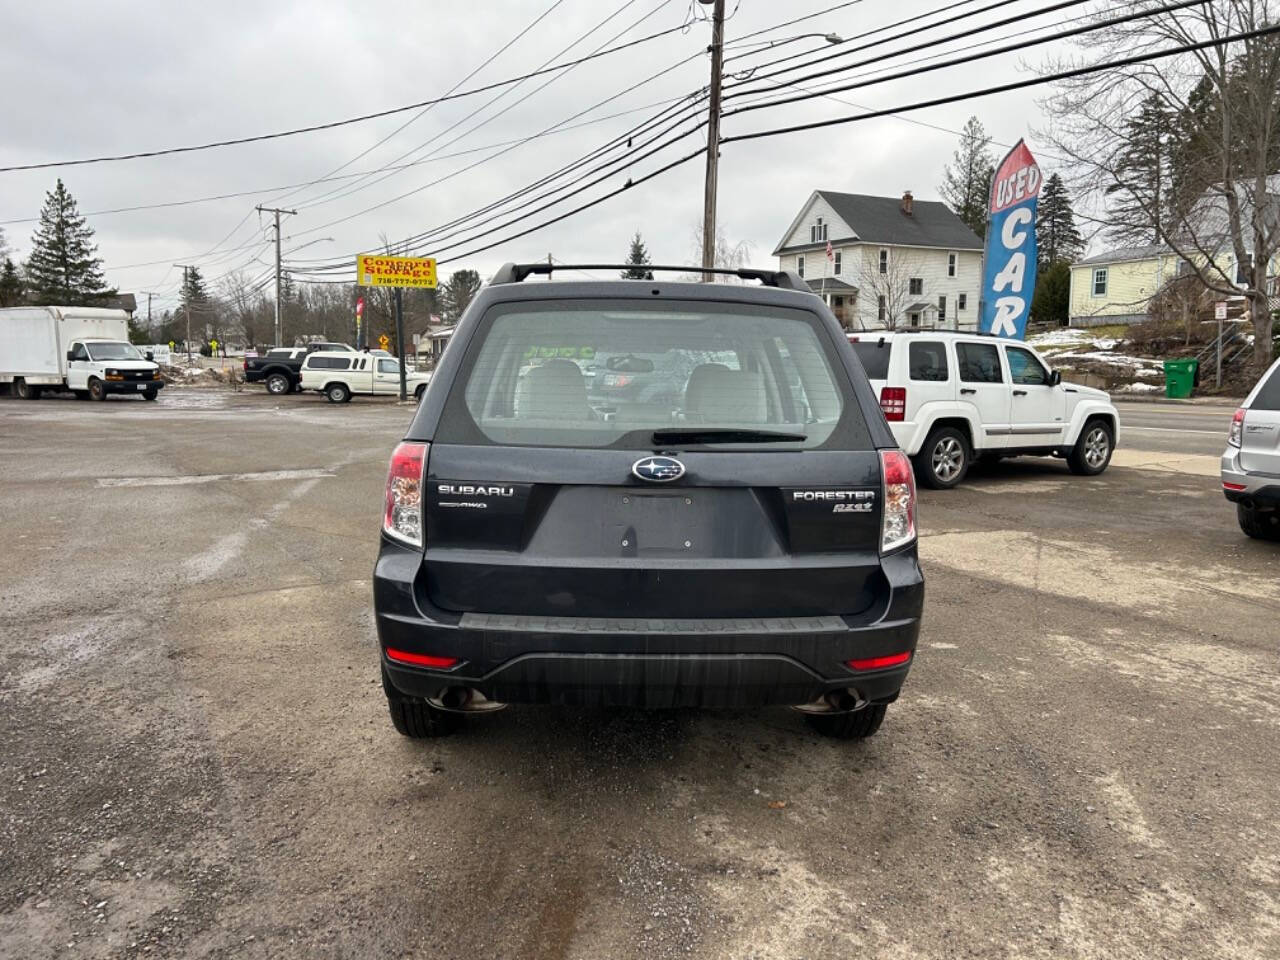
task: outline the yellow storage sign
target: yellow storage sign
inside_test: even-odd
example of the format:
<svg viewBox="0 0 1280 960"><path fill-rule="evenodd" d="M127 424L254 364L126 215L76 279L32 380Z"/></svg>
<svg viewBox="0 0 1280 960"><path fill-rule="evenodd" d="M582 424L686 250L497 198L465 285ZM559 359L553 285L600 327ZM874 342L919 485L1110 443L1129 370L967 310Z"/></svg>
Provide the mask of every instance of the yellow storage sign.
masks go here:
<svg viewBox="0 0 1280 960"><path fill-rule="evenodd" d="M421 288L437 288L436 261L432 258L412 258L371 255L358 255L358 267L357 286L373 286Z"/></svg>

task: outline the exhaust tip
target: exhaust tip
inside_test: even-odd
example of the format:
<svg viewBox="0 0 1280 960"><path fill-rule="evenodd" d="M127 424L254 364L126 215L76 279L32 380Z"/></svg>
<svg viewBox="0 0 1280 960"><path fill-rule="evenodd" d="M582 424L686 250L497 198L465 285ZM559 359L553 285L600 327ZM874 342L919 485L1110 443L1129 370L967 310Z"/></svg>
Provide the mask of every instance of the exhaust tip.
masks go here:
<svg viewBox="0 0 1280 960"><path fill-rule="evenodd" d="M437 698L428 698L428 702L439 709L450 712L469 714L489 713L504 709L507 704L489 699L476 689L458 685L446 688Z"/></svg>

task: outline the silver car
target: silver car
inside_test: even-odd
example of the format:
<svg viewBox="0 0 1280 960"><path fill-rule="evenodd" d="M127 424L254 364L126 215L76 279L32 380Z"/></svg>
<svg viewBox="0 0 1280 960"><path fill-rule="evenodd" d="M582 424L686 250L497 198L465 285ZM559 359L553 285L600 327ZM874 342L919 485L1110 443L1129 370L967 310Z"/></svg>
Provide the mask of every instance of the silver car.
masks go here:
<svg viewBox="0 0 1280 960"><path fill-rule="evenodd" d="M1225 497L1236 504L1240 528L1250 537L1280 541L1280 359L1262 377L1234 415L1228 438L1228 446L1221 459L1221 480Z"/></svg>

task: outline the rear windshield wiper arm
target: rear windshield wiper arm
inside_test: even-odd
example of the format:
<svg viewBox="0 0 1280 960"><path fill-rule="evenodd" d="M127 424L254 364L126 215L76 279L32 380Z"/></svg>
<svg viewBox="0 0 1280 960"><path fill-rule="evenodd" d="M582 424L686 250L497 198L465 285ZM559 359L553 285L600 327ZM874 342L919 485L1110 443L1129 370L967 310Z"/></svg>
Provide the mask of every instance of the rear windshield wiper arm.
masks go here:
<svg viewBox="0 0 1280 960"><path fill-rule="evenodd" d="M807 439L807 435L798 433L747 429L723 428L710 428L700 429L690 428L688 429L666 429L658 430L653 433L653 441L657 444L744 443L799 442Z"/></svg>

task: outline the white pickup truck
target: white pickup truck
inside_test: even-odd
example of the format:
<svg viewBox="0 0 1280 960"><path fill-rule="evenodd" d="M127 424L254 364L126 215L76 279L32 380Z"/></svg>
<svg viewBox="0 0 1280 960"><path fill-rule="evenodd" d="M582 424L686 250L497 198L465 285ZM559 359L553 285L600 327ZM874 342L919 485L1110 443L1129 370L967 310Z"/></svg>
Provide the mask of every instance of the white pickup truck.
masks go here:
<svg viewBox="0 0 1280 960"><path fill-rule="evenodd" d="M916 476L927 486L941 490L961 483L973 459L1026 455L1049 455L1064 458L1074 474L1097 475L1108 467L1117 437L1118 414L1105 391L1063 382L1035 350L1022 341L954 331L914 330L892 332L869 331L847 335L879 399L882 410L902 450L914 459Z"/></svg>
<svg viewBox="0 0 1280 960"><path fill-rule="evenodd" d="M124 310L52 306L0 309L0 383L7 383L19 398L38 399L44 390L71 390L79 399L103 400L112 393L141 395L145 400L155 400L163 385L158 366L128 342L128 315Z"/></svg>

